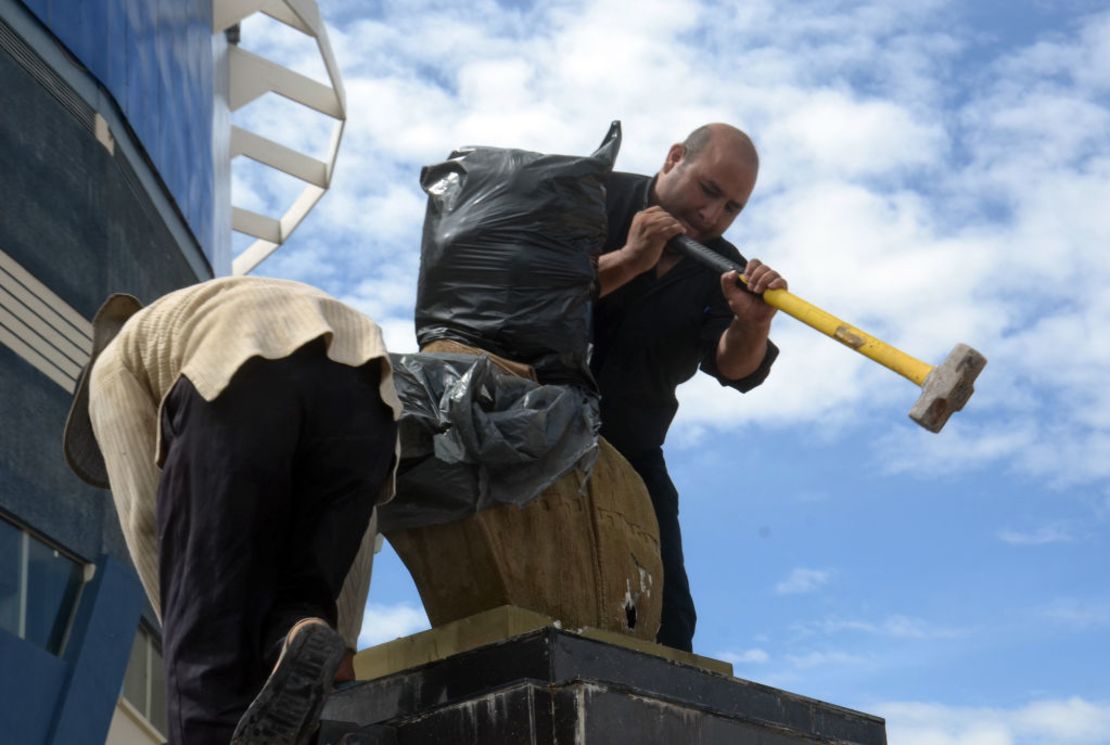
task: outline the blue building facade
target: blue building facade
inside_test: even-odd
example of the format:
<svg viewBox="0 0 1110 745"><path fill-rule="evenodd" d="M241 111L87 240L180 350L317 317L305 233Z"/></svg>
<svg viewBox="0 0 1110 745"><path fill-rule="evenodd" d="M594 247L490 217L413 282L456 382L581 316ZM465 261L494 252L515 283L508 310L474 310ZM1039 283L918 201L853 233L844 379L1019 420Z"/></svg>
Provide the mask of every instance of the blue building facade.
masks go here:
<svg viewBox="0 0 1110 745"><path fill-rule="evenodd" d="M217 224L217 161L213 159L215 111L219 103L213 94L215 88L211 0L99 0L95 2L74 2L70 0L25 0L25 5L69 53L75 57L120 110L209 261L219 271L227 264L228 224Z"/></svg>
<svg viewBox="0 0 1110 745"><path fill-rule="evenodd" d="M212 0L0 0L0 299L0 742L24 745L104 743L122 705L157 742L160 697L157 624L129 560L109 493L85 486L65 467L59 443L73 387L91 345L90 319L107 293L126 290L147 302L173 289L229 271L230 235L227 162L226 39L212 32Z"/></svg>

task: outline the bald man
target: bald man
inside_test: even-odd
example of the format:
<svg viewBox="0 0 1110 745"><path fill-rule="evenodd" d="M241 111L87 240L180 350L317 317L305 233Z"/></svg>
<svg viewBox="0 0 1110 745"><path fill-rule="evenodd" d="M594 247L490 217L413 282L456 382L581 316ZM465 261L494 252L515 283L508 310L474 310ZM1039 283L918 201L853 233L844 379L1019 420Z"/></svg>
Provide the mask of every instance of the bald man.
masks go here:
<svg viewBox="0 0 1110 745"><path fill-rule="evenodd" d="M609 237L599 261L600 300L597 305L591 367L601 389L602 434L630 461L648 487L659 524L664 573L662 622L658 642L690 652L697 618L685 570L678 516L678 494L668 475L661 447L678 407L674 389L700 369L726 386L746 393L764 381L779 351L768 338L775 309L761 301L759 292L788 285L777 272L755 259L748 261L746 275L751 291L740 286L735 272L718 276L666 247L668 240L684 233L735 262L745 261L736 248L721 237L747 204L756 182L760 160L749 136L732 126L718 123L697 128L684 142L671 145L661 169L654 177L615 172L609 177L607 199Z"/></svg>

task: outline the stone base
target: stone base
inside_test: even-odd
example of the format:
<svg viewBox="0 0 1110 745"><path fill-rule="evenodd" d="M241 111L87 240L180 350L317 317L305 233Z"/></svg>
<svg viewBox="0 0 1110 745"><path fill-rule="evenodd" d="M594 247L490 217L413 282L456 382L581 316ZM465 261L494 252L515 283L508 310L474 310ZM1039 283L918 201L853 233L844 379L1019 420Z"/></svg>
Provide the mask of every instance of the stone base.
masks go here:
<svg viewBox="0 0 1110 745"><path fill-rule="evenodd" d="M885 725L882 719L623 646L550 627L546 627L357 684L333 694L325 707L318 745L411 745L607 745L626 741L645 745L677 743L779 745L820 742L841 745L886 745Z"/></svg>
<svg viewBox="0 0 1110 745"><path fill-rule="evenodd" d="M381 644L358 653L353 660L357 680L371 680L446 658L547 627L561 629L560 623L549 616L527 609L506 605L422 632ZM730 663L674 649L618 632L589 628L567 630L577 635L624 647L731 677L733 670Z"/></svg>

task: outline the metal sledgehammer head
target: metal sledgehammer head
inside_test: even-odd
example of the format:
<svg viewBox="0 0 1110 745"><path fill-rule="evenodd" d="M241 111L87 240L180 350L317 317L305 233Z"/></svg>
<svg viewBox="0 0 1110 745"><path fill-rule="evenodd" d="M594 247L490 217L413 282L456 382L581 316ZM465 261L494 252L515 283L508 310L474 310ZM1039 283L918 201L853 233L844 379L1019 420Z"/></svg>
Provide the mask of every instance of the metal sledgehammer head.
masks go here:
<svg viewBox="0 0 1110 745"><path fill-rule="evenodd" d="M964 344L957 344L944 361L932 369L922 385L922 392L909 413L910 418L931 432L939 432L952 414L962 409L974 391L973 383L986 364L986 358L976 350Z"/></svg>

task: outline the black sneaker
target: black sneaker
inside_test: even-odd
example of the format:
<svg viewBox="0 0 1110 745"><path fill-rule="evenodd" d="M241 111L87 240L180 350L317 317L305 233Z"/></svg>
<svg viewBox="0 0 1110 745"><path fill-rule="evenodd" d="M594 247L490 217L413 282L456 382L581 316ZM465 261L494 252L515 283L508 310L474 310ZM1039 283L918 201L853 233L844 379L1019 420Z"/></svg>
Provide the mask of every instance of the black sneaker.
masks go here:
<svg viewBox="0 0 1110 745"><path fill-rule="evenodd" d="M277 664L261 690L240 720L229 745L308 745L318 726L320 713L327 695L331 692L336 672L343 658L347 646L339 634L324 623L307 623L302 626L292 638L287 641Z"/></svg>

